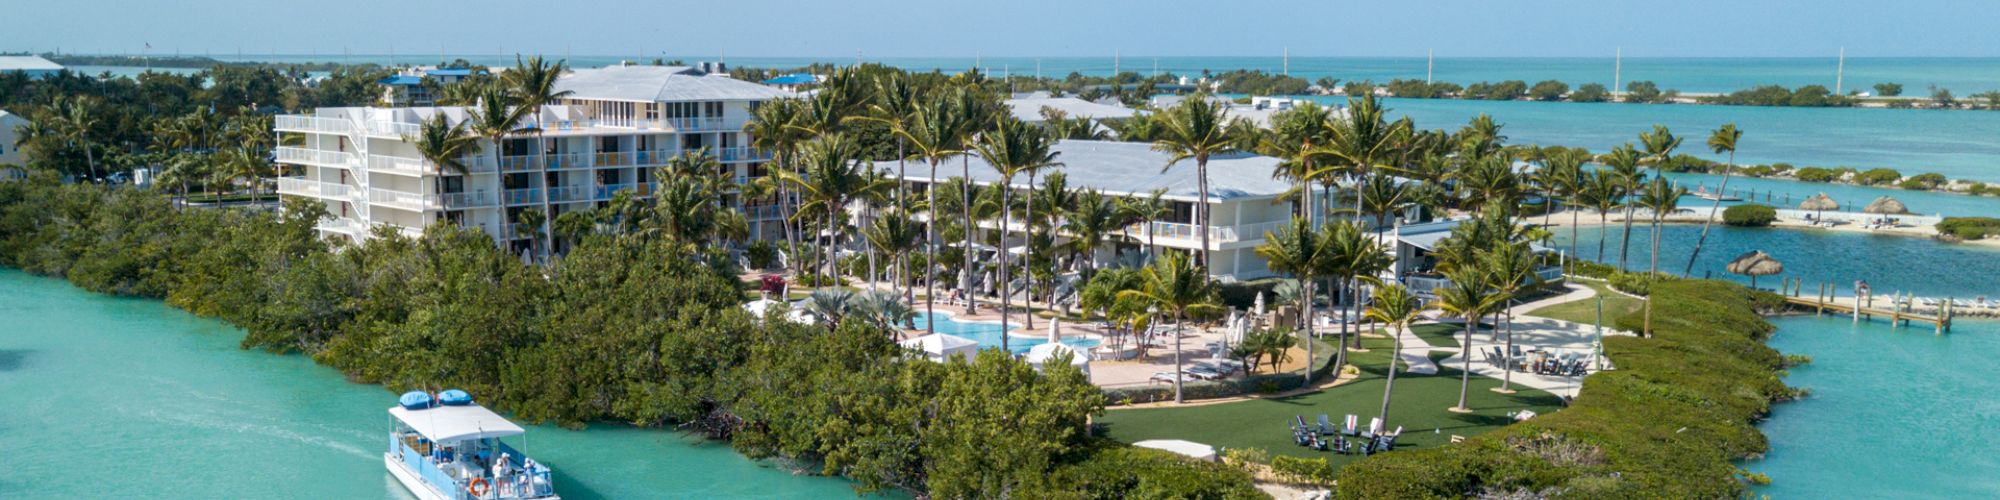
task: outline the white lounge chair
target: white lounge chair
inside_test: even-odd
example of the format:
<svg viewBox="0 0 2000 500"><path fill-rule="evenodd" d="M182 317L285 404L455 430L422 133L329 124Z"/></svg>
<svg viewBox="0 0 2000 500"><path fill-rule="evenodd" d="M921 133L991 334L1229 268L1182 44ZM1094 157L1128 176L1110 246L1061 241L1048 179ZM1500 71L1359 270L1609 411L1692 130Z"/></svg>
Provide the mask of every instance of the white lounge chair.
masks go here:
<svg viewBox="0 0 2000 500"><path fill-rule="evenodd" d="M1358 417L1353 414L1348 414L1345 418L1342 433L1346 435L1352 436L1357 434Z"/></svg>

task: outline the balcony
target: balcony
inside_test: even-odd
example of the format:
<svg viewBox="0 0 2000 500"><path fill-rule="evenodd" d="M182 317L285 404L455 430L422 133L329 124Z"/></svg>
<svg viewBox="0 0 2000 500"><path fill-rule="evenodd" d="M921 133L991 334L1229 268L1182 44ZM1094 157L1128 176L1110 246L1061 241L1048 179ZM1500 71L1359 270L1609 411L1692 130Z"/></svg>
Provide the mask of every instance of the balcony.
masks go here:
<svg viewBox="0 0 2000 500"><path fill-rule="evenodd" d="M344 119L323 118L301 115L279 115L274 118L274 129L281 132L319 133L336 134L348 134L354 130L352 122Z"/></svg>
<svg viewBox="0 0 2000 500"><path fill-rule="evenodd" d="M594 162L594 166L599 167L617 167L632 166L634 163L634 153L630 152L600 152L595 155Z"/></svg>
<svg viewBox="0 0 2000 500"><path fill-rule="evenodd" d="M1281 220L1268 222L1229 226L1225 225L1217 225L1207 228L1210 245L1235 242L1261 241L1267 231L1275 231L1289 223ZM1201 229L1199 225L1186 223L1159 222L1130 225L1126 230L1135 237L1143 239L1154 238L1174 240L1184 240L1198 245L1201 238Z"/></svg>
<svg viewBox="0 0 2000 500"><path fill-rule="evenodd" d="M423 160L383 155L369 155L367 164L370 171L418 177L436 171Z"/></svg>
<svg viewBox="0 0 2000 500"><path fill-rule="evenodd" d="M515 189L504 191L504 201L506 205L516 205L538 203L544 202L545 197L544 190L536 188L528 188L524 189Z"/></svg>
<svg viewBox="0 0 2000 500"><path fill-rule="evenodd" d="M549 202L571 202L590 201L594 190L589 186L560 186L547 189Z"/></svg>
<svg viewBox="0 0 2000 500"><path fill-rule="evenodd" d="M661 165L665 164L675 156L679 152L671 150L647 150L635 152L635 165Z"/></svg>
<svg viewBox="0 0 2000 500"><path fill-rule="evenodd" d="M717 157L723 163L735 162L747 162L768 161L772 156L769 152L749 147L732 147L713 150L711 154Z"/></svg>
<svg viewBox="0 0 2000 500"><path fill-rule="evenodd" d="M372 188L368 190L369 203L416 211L423 211L435 207L437 203L437 198L431 195L376 188Z"/></svg>
<svg viewBox="0 0 2000 500"><path fill-rule="evenodd" d="M420 135L421 128L418 124L410 123L383 121L369 121L365 125L370 135L396 137L414 137Z"/></svg>
<svg viewBox="0 0 2000 500"><path fill-rule="evenodd" d="M277 178L278 192L282 195L304 196L333 199L347 197L351 191L350 187L344 184L324 182L294 177Z"/></svg>
<svg viewBox="0 0 2000 500"><path fill-rule="evenodd" d="M294 147L278 147L275 151L276 160L281 163L315 166L332 167L347 167L353 164L353 155L347 152L318 150Z"/></svg>
<svg viewBox="0 0 2000 500"><path fill-rule="evenodd" d="M548 170L571 170L589 168L589 155L586 153L563 153L557 154L544 155Z"/></svg>
<svg viewBox="0 0 2000 500"><path fill-rule="evenodd" d="M613 184L611 185L602 185L594 188L594 199L599 200L608 200L614 197L618 192L626 190L633 190L635 194L639 194L640 184Z"/></svg>
<svg viewBox="0 0 2000 500"><path fill-rule="evenodd" d="M439 196L447 209L464 209L490 207L497 205L498 198L496 194L484 191L466 193L446 193Z"/></svg>
<svg viewBox="0 0 2000 500"><path fill-rule="evenodd" d="M540 157L533 155L522 155L518 156L507 156L499 159L499 170L503 172L522 172L539 170L542 163Z"/></svg>
<svg viewBox="0 0 2000 500"><path fill-rule="evenodd" d="M754 221L771 220L778 220L783 218L784 214L781 206L777 205L744 205L742 210L748 220Z"/></svg>

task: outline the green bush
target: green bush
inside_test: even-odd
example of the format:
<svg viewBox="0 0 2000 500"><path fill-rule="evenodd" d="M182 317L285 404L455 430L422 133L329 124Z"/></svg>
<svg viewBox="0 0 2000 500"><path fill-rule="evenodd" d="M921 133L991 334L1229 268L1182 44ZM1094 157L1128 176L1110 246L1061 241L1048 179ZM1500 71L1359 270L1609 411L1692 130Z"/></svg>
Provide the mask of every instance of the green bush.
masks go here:
<svg viewBox="0 0 2000 500"><path fill-rule="evenodd" d="M1796 170L1793 175L1796 180L1807 182L1833 182L1840 178L1839 171L1818 167L1804 167Z"/></svg>
<svg viewBox="0 0 2000 500"><path fill-rule="evenodd" d="M1273 458L1270 464L1271 470L1277 476L1289 482L1317 485L1329 485L1333 483L1335 471L1327 459L1323 457L1307 459L1281 455Z"/></svg>
<svg viewBox="0 0 2000 500"><path fill-rule="evenodd" d="M1886 168L1876 168L1857 174L1854 178L1855 183L1866 186L1887 185L1895 183L1902 179L1902 174L1897 170Z"/></svg>
<svg viewBox="0 0 2000 500"><path fill-rule="evenodd" d="M775 244L764 240L758 240L751 243L745 250L745 256L751 267L760 270L775 268L779 263L779 253Z"/></svg>
<svg viewBox="0 0 2000 500"><path fill-rule="evenodd" d="M1925 173L1910 177L1902 181L1898 186L1904 189L1917 190L1934 190L1944 185L1950 181L1943 174L1933 173Z"/></svg>
<svg viewBox="0 0 2000 500"><path fill-rule="evenodd" d="M1679 278L1667 273L1655 273L1649 276L1646 272L1621 272L1610 276L1609 281L1612 288L1632 295L1645 296L1649 294L1651 285L1664 281L1678 280Z"/></svg>
<svg viewBox="0 0 2000 500"><path fill-rule="evenodd" d="M1754 204L1742 204L1729 207L1723 212L1723 221L1726 225L1741 227L1763 227L1768 226L1776 220L1776 209L1770 206Z"/></svg>
<svg viewBox="0 0 2000 500"><path fill-rule="evenodd" d="M1735 284L1708 280L1679 280L1655 284L1653 338L1607 337L1604 348L1620 369L1588 376L1573 406L1450 446L1394 452L1352 463L1341 469L1338 493L1343 499L1538 496L1555 492L1573 498L1738 498L1746 492L1733 461L1769 449L1754 423L1768 413L1772 402L1793 396L1777 376L1782 359L1762 342L1774 330L1754 309L1760 295ZM1620 328L1638 331L1640 316L1630 314L1617 321Z"/></svg>
<svg viewBox="0 0 2000 500"><path fill-rule="evenodd" d="M1986 217L1946 217L1934 226L1942 233L1947 234L1966 240L1976 240L1985 238L1991 235L2000 234L2000 218Z"/></svg>

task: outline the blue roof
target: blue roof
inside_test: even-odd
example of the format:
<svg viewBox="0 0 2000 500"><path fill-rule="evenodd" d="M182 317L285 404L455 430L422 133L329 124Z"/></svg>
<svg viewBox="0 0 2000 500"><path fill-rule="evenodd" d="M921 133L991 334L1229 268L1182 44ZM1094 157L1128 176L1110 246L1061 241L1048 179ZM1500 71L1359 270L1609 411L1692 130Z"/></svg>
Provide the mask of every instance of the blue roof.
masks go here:
<svg viewBox="0 0 2000 500"><path fill-rule="evenodd" d="M420 85L422 81L422 77L406 75L398 75L382 79L378 82L385 85Z"/></svg>
<svg viewBox="0 0 2000 500"><path fill-rule="evenodd" d="M426 74L432 76L454 76L461 77L470 76L473 70L469 68L447 68L443 69L435 69L427 70Z"/></svg>
<svg viewBox="0 0 2000 500"><path fill-rule="evenodd" d="M761 82L767 85L797 85L817 83L817 79L814 75L808 74L793 74L775 77Z"/></svg>

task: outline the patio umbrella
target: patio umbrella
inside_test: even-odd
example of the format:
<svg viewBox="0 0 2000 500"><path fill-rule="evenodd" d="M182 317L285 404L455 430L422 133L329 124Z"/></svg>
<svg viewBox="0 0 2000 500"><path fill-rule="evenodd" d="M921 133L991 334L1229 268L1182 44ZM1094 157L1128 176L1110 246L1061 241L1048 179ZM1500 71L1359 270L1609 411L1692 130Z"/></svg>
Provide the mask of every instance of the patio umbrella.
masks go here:
<svg viewBox="0 0 2000 500"><path fill-rule="evenodd" d="M1905 204L1893 198L1886 196L1882 196L1873 201L1864 208L1864 212L1875 214L1894 215L1910 213Z"/></svg>
<svg viewBox="0 0 2000 500"><path fill-rule="evenodd" d="M1805 210L1812 210L1816 212L1823 212L1824 210L1839 209L1839 204L1823 191L1814 196L1810 197L1800 204L1800 209Z"/></svg>
<svg viewBox="0 0 2000 500"><path fill-rule="evenodd" d="M1726 268L1727 272L1749 276L1751 280L1751 287L1756 288L1756 277L1782 273L1784 268L1782 263L1768 254L1760 250L1746 253L1737 257L1727 264Z"/></svg>

